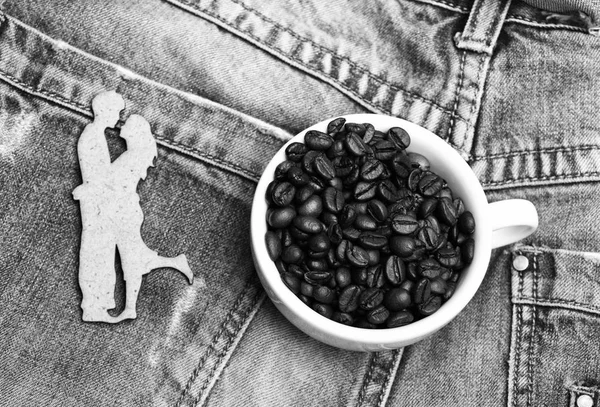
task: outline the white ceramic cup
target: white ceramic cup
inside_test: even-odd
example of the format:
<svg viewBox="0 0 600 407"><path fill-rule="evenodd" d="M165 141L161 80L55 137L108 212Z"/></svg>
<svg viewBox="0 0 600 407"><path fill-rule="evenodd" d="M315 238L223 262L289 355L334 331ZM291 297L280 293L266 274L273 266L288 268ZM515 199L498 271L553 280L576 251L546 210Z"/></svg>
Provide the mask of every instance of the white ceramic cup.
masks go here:
<svg viewBox="0 0 600 407"><path fill-rule="evenodd" d="M265 242L267 202L265 196L267 187L274 178L274 172L278 164L286 159L285 149L291 142L303 142L305 133L310 130L326 131L327 125L333 118L314 125L294 137L278 151L266 168L256 188L251 215L251 244L254 261L261 282L270 298L283 315L297 327L315 339L339 348L360 351L375 351L399 348L416 342L441 329L462 311L480 286L488 266L492 249L513 243L530 235L537 229L538 221L537 211L532 203L526 200L516 199L488 203L481 185L469 166L452 147L440 138L422 127L401 119L383 115L367 114L343 115L347 122L360 123L370 123L378 130L385 132L392 127L401 127L411 136L411 142L406 151L420 153L430 161L432 170L446 180L454 194L462 199L467 209L472 212L477 227L474 234L475 251L472 263L462 271L453 296L434 314L402 327L383 329L366 329L347 326L321 316L306 305L284 285L274 263L268 255Z"/></svg>

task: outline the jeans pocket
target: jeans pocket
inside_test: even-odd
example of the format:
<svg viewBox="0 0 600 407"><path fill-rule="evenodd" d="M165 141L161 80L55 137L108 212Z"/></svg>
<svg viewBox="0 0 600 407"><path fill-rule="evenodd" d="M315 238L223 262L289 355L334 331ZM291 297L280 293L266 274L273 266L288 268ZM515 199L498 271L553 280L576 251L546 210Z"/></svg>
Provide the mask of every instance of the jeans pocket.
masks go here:
<svg viewBox="0 0 600 407"><path fill-rule="evenodd" d="M574 383L584 383L591 388L600 382L600 348L597 343L600 332L600 254L529 246L516 246L512 254L512 309L513 313L511 347L509 365L509 383L508 406L558 406L579 405L577 400L580 395L587 394L583 402L588 402L587 397L598 398L595 391L586 392L574 390Z"/></svg>

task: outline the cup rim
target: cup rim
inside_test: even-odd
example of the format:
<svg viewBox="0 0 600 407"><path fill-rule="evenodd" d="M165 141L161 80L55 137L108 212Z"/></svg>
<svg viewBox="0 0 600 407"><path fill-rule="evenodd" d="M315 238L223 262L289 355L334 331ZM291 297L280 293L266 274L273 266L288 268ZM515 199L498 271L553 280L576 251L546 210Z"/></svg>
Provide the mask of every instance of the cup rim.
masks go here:
<svg viewBox="0 0 600 407"><path fill-rule="evenodd" d="M428 130L408 121L391 116L375 114L350 114L337 116L324 120L305 129L288 141L270 160L261 177L255 191L251 215L251 244L255 263L261 282L274 303L291 322L308 334L331 345L346 348L396 348L413 343L439 330L457 316L472 298L479 287L485 275L491 254L491 226L486 216L488 203L482 187L474 173L457 151L442 139ZM270 258L266 249L265 236L268 229L266 219L267 203L265 196L267 185L274 180L275 167L285 159L285 148L293 142L303 142L305 133L310 130L325 131L327 124L338 117L344 117L348 123L372 123L377 130L386 131L391 127L400 127L407 131L411 137L411 144L406 151L422 151L424 145L443 151L444 156L456 166L455 173L470 190L469 201L476 202L476 209L472 204L467 208L474 214L476 222L475 241L475 255L472 263L463 270L454 294L433 314L404 326L394 328L370 329L348 326L329 319L319 314L301 301L282 281L274 263ZM428 159L427 152L422 152Z"/></svg>

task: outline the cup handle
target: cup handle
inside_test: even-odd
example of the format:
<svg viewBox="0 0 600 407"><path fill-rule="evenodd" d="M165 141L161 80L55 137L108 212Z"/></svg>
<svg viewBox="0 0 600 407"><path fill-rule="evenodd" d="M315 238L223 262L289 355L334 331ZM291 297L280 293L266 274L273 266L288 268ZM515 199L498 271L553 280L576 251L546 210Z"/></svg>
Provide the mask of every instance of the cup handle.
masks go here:
<svg viewBox="0 0 600 407"><path fill-rule="evenodd" d="M538 216L536 208L530 201L521 199L510 199L495 202L488 204L489 216L491 220L492 236L492 248L498 248L518 241L530 235L535 232L538 226Z"/></svg>

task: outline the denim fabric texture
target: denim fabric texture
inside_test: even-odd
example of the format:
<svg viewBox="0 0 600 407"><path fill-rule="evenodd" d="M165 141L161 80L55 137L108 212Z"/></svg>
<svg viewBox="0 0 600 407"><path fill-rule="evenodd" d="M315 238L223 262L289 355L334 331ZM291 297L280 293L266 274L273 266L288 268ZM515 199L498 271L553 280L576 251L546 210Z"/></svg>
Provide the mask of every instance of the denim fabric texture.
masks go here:
<svg viewBox="0 0 600 407"><path fill-rule="evenodd" d="M585 21L546 18L548 13L517 0L425 0L336 1L224 0L79 1L3 0L0 9L0 406L574 406L583 394L600 404L600 100L600 37L591 35ZM457 149L477 174L490 201L522 197L535 203L540 217L540 230L519 244L495 250L483 284L471 303L452 323L434 335L405 349L370 354L344 351L316 342L291 325L267 299L254 272L249 243L249 219L254 187L269 159L293 134L328 117L365 111L399 116L433 131ZM81 224L79 206L70 193L82 182L76 154L77 138L92 119L91 99L104 90L116 90L126 99L120 125L133 113L146 117L159 146L158 163L138 189L145 218L141 232L148 247L166 256L186 253L197 282L190 286L182 275L165 269L144 277L136 320L115 325L82 323L77 275ZM106 132L113 159L125 148L115 129ZM117 282L117 303L122 305L123 283ZM515 260L525 257L527 266L514 268Z"/></svg>

